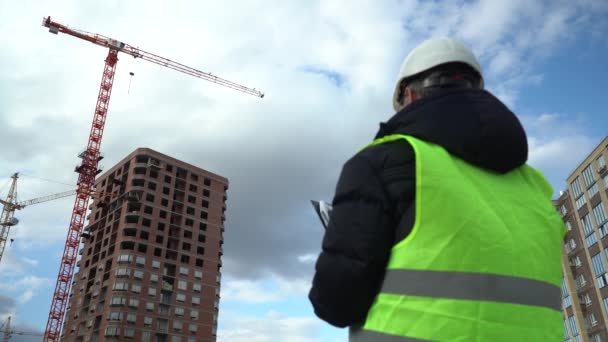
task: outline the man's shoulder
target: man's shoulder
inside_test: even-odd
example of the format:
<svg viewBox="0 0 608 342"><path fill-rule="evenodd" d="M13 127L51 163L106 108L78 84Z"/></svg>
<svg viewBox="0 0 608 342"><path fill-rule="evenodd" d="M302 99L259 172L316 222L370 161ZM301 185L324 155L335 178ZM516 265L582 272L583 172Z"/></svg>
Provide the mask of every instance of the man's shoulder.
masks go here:
<svg viewBox="0 0 608 342"><path fill-rule="evenodd" d="M401 139L396 141L370 146L358 152L347 161L346 165L361 165L361 163L369 164L374 170L390 168L396 166L412 163L415 159L414 151L410 144L405 139Z"/></svg>

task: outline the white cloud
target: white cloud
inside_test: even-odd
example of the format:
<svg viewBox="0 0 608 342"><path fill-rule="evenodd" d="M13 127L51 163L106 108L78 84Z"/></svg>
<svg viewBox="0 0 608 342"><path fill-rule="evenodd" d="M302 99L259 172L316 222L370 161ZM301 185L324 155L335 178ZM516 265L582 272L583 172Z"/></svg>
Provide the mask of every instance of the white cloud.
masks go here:
<svg viewBox="0 0 608 342"><path fill-rule="evenodd" d="M4 294L8 293L17 298L20 304L25 304L44 287L49 287L51 284L51 279L39 277L32 275L28 275L24 277L15 279L10 277L8 279L4 278L2 283L0 283L0 289Z"/></svg>
<svg viewBox="0 0 608 342"><path fill-rule="evenodd" d="M313 253L308 253L310 254L306 254L298 256L298 261L305 264L313 264L316 260L318 255Z"/></svg>
<svg viewBox="0 0 608 342"><path fill-rule="evenodd" d="M251 280L240 280L227 278L222 280L222 287L221 291L222 301L237 302L251 304L270 303L283 301L293 297L305 297L310 287L308 280L298 279L287 279L279 277L271 277L253 281Z"/></svg>
<svg viewBox="0 0 608 342"><path fill-rule="evenodd" d="M290 317L274 311L269 311L264 316L256 317L243 315L231 312L225 313L222 319L226 327L218 331L218 342L273 342L277 341L296 342L319 342L327 340L319 336L322 325L321 321L311 317Z"/></svg>

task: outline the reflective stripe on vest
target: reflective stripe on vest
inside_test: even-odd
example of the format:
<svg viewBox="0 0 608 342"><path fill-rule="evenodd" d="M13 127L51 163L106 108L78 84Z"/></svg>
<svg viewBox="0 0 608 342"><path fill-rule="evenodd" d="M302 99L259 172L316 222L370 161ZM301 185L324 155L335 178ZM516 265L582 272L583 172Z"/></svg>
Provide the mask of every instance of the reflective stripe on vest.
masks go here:
<svg viewBox="0 0 608 342"><path fill-rule="evenodd" d="M561 311L560 287L544 282L531 279L489 274L439 271L412 270L398 269L389 269L386 274L381 292L401 295L456 299L488 301L527 305L539 306Z"/></svg>
<svg viewBox="0 0 608 342"><path fill-rule="evenodd" d="M355 330L351 329L349 332L349 342L371 342L369 341L378 342L432 342L432 341L394 335L379 332L375 331L365 330Z"/></svg>

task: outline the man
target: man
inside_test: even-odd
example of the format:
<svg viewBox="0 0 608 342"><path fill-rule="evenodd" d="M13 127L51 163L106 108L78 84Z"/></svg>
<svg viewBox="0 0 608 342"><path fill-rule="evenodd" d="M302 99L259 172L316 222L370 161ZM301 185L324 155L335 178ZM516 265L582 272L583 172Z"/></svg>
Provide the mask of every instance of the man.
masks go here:
<svg viewBox="0 0 608 342"><path fill-rule="evenodd" d="M333 201L333 211L323 241L309 298L318 317L337 327L350 327L350 341L561 341L563 334L561 311L561 242L566 230L551 202L552 188L540 173L526 164L528 150L526 135L516 116L495 97L483 89L484 82L480 66L473 53L459 42L446 38L436 38L424 42L412 51L403 62L392 101L397 114L382 124L374 142L359 152L344 165Z"/></svg>

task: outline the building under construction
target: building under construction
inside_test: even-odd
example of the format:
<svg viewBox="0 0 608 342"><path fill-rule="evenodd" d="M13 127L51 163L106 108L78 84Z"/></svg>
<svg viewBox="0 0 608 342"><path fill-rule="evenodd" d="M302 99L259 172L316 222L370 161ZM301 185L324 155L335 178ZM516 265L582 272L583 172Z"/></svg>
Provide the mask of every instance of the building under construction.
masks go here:
<svg viewBox="0 0 608 342"><path fill-rule="evenodd" d="M563 266L564 276L562 291L565 337L563 341L590 341L594 342L608 341L608 219L608 174L606 163L608 156L608 137L606 137L584 160L568 178L568 190L561 193L559 198L554 202L567 227L567 233L564 244Z"/></svg>
<svg viewBox="0 0 608 342"><path fill-rule="evenodd" d="M138 148L96 180L95 189L101 196L89 207L91 211L82 238L82 246L62 332L62 341L90 342L119 340L187 342L216 340L216 331L221 273L220 272L228 179L146 148Z"/></svg>

